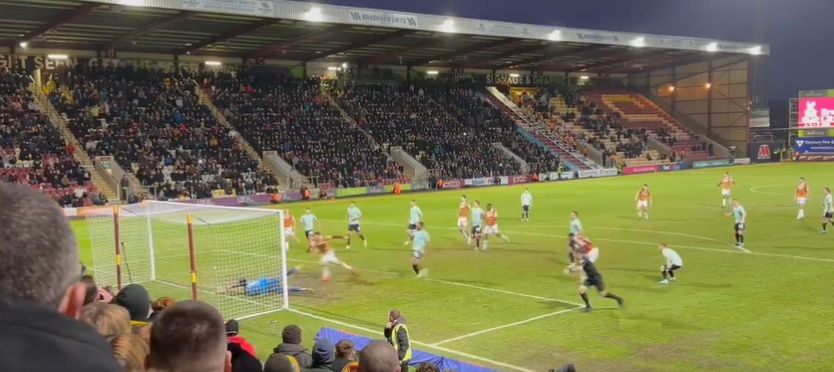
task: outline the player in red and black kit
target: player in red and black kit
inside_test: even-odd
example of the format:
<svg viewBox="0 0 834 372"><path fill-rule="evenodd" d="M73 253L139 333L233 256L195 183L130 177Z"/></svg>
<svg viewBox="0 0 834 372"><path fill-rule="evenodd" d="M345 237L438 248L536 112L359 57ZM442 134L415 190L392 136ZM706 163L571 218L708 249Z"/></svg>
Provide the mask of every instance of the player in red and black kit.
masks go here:
<svg viewBox="0 0 834 372"><path fill-rule="evenodd" d="M592 310L587 293L589 287L596 287L598 291L599 296L612 299L616 301L621 308L624 303L623 299L605 290L603 279L591 260L588 259L587 255L582 255L580 259L581 261L581 268L576 271L579 273L579 284L578 291L586 306L583 312L589 312Z"/></svg>

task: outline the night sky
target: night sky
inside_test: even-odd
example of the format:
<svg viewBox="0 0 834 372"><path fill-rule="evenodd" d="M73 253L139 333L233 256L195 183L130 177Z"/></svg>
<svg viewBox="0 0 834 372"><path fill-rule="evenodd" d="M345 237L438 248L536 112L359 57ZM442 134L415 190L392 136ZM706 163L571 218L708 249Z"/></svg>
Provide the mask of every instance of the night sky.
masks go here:
<svg viewBox="0 0 834 372"><path fill-rule="evenodd" d="M482 19L556 26L618 31L712 38L734 41L770 44L771 51L767 64L767 93L770 99L783 99L796 96L799 90L834 88L834 47L834 0L513 0L421 0L417 1L365 0L320 0L319 3Z"/></svg>

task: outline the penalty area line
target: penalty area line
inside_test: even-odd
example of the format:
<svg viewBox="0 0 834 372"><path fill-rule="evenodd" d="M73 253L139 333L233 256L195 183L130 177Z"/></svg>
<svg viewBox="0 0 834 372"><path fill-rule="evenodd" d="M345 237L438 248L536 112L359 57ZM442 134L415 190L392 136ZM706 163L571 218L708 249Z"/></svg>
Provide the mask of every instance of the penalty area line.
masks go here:
<svg viewBox="0 0 834 372"><path fill-rule="evenodd" d="M436 346L477 336L496 331L525 324L534 322L546 318L578 310L584 308L584 305L572 308L566 309L546 314L534 317L520 321L474 332L437 342L430 345Z"/></svg>
<svg viewBox="0 0 834 372"><path fill-rule="evenodd" d="M432 344L422 342L415 340L411 340L411 344L418 346L432 349L471 360L493 365L520 372L536 372L536 371L519 366L497 361L471 354L466 353ZM290 308L288 311L299 315L338 325L344 327L350 328L378 336L382 335L379 331L337 320L328 318L314 314L301 311Z"/></svg>
<svg viewBox="0 0 834 372"><path fill-rule="evenodd" d="M572 306L585 306L575 302L522 293L499 289L495 288L485 287L470 284L431 278L423 278L422 281L437 283L473 289L477 290L497 293L505 295L533 299L543 301L556 302ZM219 250L222 252L264 258L280 258L280 255L268 255L228 250ZM398 276L402 274L400 273L356 267L360 272L367 272L385 275ZM309 264L320 264L320 261L291 258L287 256L287 261L290 261Z"/></svg>

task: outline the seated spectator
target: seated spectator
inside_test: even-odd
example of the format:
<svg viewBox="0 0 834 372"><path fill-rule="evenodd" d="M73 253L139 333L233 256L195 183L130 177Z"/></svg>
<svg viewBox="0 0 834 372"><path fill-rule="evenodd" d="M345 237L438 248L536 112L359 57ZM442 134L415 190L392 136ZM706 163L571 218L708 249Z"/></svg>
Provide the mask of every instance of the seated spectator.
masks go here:
<svg viewBox="0 0 834 372"><path fill-rule="evenodd" d="M162 297L152 302L151 307L152 312L148 318L148 321L152 321L166 308L171 306L177 302L169 297Z"/></svg>
<svg viewBox="0 0 834 372"><path fill-rule="evenodd" d="M150 340L150 350L147 361L148 370L158 372L228 372L231 368L231 356L227 349L227 342L225 334L225 326L221 314L214 308L208 304L196 301L181 301L166 309L161 314L153 325Z"/></svg>
<svg viewBox="0 0 834 372"><path fill-rule="evenodd" d="M123 372L145 372L145 363L149 352L149 348L148 344L144 342L140 336L129 333L123 333L112 336L108 339L114 355L117 361L121 366Z"/></svg>
<svg viewBox="0 0 834 372"><path fill-rule="evenodd" d="M126 309L118 305L96 302L84 306L79 317L79 321L89 325L98 331L98 333L104 336L116 335L131 332L131 327L129 314Z"/></svg>
<svg viewBox="0 0 834 372"><path fill-rule="evenodd" d="M333 372L350 372L345 370L350 364L355 363L355 353L354 345L351 341L347 340L341 340L335 345L336 353L336 358L332 364L330 368Z"/></svg>
<svg viewBox="0 0 834 372"><path fill-rule="evenodd" d="M146 289L142 286L138 284L130 284L122 288L113 300L114 304L121 306L128 310L130 315L131 325L134 327L140 327L146 325L149 321L149 317L151 313L151 306L150 297Z"/></svg>
<svg viewBox="0 0 834 372"><path fill-rule="evenodd" d="M302 371L311 372L332 372L331 367L335 359L335 352L332 344L327 338L320 338L315 344L312 353L312 363L310 367L302 369Z"/></svg>
<svg viewBox="0 0 834 372"><path fill-rule="evenodd" d="M301 368L309 368L312 364L312 357L302 345L302 331L297 325L287 325L282 332L282 344L278 345L272 352L285 355L295 358Z"/></svg>
<svg viewBox="0 0 834 372"><path fill-rule="evenodd" d="M391 345L384 341L380 340L376 340L364 347L359 353L359 361L358 372L407 372L401 371L401 367L397 351Z"/></svg>
<svg viewBox="0 0 834 372"><path fill-rule="evenodd" d="M322 94L321 80L313 78L303 80L277 75L241 70L234 75L221 73L206 77L211 80L212 100L230 121L252 145L257 151L274 150L297 171L317 184L330 184L342 187L354 187L392 183L394 179L401 178L403 170L378 146L367 139L365 133L343 119L338 109L332 106Z"/></svg>
<svg viewBox="0 0 834 372"><path fill-rule="evenodd" d="M264 365L264 372L300 372L300 369L296 360L292 357L281 354L276 354L271 355L268 359Z"/></svg>
<svg viewBox="0 0 834 372"><path fill-rule="evenodd" d="M0 357L4 371L27 372L60 371L65 372L116 372L120 370L106 341L90 327L77 321L84 303L86 286L79 282L78 253L75 236L64 214L52 200L23 186L0 183L0 242L0 292Z"/></svg>

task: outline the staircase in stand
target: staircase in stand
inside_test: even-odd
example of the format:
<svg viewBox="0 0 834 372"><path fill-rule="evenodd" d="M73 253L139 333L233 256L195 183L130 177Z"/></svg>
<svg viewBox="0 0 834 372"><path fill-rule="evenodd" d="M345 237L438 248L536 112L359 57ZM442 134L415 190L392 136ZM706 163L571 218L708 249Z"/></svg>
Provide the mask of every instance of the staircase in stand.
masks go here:
<svg viewBox="0 0 834 372"><path fill-rule="evenodd" d="M567 168L571 170L576 169L584 170L586 169L599 168L599 165L588 159L577 152L570 149L556 137L535 120L531 118L505 96L496 87L488 87L486 97L495 106L502 109L513 118L517 125L530 136L556 154Z"/></svg>
<svg viewBox="0 0 834 372"><path fill-rule="evenodd" d="M67 121L63 115L59 114L42 90L37 84L33 83L28 86L28 90L33 93L35 100L35 105L38 110L49 118L49 123L59 131L66 145L70 145L75 149L73 156L90 174L94 186L112 203L119 201L118 191L111 184L115 184L110 174L102 174L96 168L93 161L86 152L84 148L69 129ZM105 177L111 178L111 182L106 182Z"/></svg>

